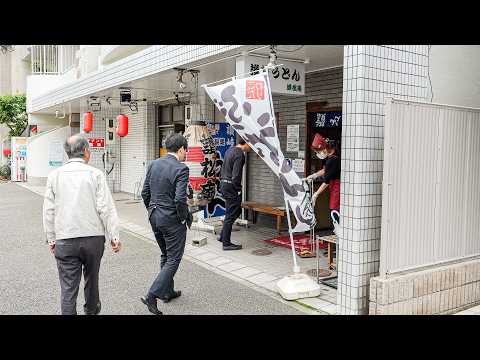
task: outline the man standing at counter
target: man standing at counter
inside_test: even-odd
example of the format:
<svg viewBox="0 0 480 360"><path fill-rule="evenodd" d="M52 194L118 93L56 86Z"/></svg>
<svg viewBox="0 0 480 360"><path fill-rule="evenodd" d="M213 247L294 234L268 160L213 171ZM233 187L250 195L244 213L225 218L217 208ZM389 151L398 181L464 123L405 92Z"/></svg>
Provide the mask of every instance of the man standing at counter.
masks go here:
<svg viewBox="0 0 480 360"><path fill-rule="evenodd" d="M220 190L225 200L225 219L221 234L218 240L223 243L223 250L238 250L242 248L242 245L238 245L231 243L231 234L233 224L241 213L242 189L242 180L243 168L245 161L245 153L250 152L250 146L241 138L235 147L231 147L226 151L221 171Z"/></svg>

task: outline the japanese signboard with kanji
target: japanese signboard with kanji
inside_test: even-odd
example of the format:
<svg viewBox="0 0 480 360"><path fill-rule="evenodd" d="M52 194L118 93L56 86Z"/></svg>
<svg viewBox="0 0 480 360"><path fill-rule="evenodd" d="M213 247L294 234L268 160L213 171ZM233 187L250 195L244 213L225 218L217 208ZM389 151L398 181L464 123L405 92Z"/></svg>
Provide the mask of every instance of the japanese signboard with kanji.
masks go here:
<svg viewBox="0 0 480 360"><path fill-rule="evenodd" d="M227 123L208 123L207 126L210 133L214 140L216 147L216 152L214 162L214 166L216 194L213 200L205 207L204 214L204 218L222 216L225 214L225 202L219 190L221 169L225 153L228 149L236 144L236 135L232 126Z"/></svg>
<svg viewBox="0 0 480 360"><path fill-rule="evenodd" d="M313 112L308 114L309 118L308 120L312 129L325 128L330 128L341 127L342 123L342 111L325 111L323 112Z"/></svg>
<svg viewBox="0 0 480 360"><path fill-rule="evenodd" d="M280 66L274 68L269 71L269 78L271 86L271 92L275 94L300 95L305 95L305 65L306 64L281 60L277 60L277 62ZM261 69L267 65L268 59L260 57L250 56L242 56L237 59L236 68L237 74L247 74L256 75ZM253 99L248 96L260 95L259 90L255 88L254 84L250 82L247 86L247 90L246 99Z"/></svg>
<svg viewBox="0 0 480 360"><path fill-rule="evenodd" d="M287 144L286 151L289 152L298 152L299 150L299 125L297 124L295 125L287 125Z"/></svg>
<svg viewBox="0 0 480 360"><path fill-rule="evenodd" d="M91 150L96 151L103 151L105 147L105 139L103 138L88 138L89 145Z"/></svg>

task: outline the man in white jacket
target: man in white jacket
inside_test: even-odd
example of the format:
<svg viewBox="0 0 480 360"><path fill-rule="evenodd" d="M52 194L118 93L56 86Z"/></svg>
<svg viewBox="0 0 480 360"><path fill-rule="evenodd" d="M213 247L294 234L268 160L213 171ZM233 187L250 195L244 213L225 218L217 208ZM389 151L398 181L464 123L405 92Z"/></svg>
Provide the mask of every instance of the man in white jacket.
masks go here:
<svg viewBox="0 0 480 360"><path fill-rule="evenodd" d="M61 289L61 309L62 315L76 315L76 304L80 281L83 269L85 284L84 290L85 296L84 312L88 315L97 315L101 309L98 285L99 272L101 260L104 252L104 245L106 240L110 242L114 253L120 252L119 229L118 218L114 203L103 172L87 164L90 158L90 151L88 141L79 135L74 135L65 142L64 147L69 159L66 164L52 172L48 177L43 208L43 224L50 250L55 256L59 273Z"/></svg>

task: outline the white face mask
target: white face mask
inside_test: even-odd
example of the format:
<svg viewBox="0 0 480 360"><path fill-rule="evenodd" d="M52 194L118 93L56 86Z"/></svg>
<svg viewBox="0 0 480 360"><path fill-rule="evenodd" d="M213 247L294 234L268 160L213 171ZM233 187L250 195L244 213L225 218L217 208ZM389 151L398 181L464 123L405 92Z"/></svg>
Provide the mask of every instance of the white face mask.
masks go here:
<svg viewBox="0 0 480 360"><path fill-rule="evenodd" d="M326 158L327 156L326 152L322 152L324 151L316 153L316 155L319 159L323 159L322 160Z"/></svg>

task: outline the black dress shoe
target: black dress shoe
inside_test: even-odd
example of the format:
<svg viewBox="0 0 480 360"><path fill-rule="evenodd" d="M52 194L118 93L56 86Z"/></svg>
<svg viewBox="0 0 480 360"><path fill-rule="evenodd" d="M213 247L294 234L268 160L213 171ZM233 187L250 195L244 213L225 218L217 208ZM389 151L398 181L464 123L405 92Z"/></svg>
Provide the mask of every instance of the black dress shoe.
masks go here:
<svg viewBox="0 0 480 360"><path fill-rule="evenodd" d="M97 305L97 306L94 312L89 312L86 307L84 304L84 311L85 315L98 315L100 313L101 309L101 303L100 301Z"/></svg>
<svg viewBox="0 0 480 360"><path fill-rule="evenodd" d="M219 236L218 238L217 236L217 241L222 242L223 242L221 238L221 236Z"/></svg>
<svg viewBox="0 0 480 360"><path fill-rule="evenodd" d="M165 298L164 298L161 300L165 303L168 303L169 301L178 297L181 296L181 291L173 291L173 293L169 296Z"/></svg>
<svg viewBox="0 0 480 360"><path fill-rule="evenodd" d="M154 299L150 299L147 297L141 297L141 301L145 304L150 312L155 315L163 315L163 314L157 307L157 303L155 297Z"/></svg>
<svg viewBox="0 0 480 360"><path fill-rule="evenodd" d="M238 245L231 243L229 244L224 244L223 246L223 250L238 250L242 249L242 245Z"/></svg>

